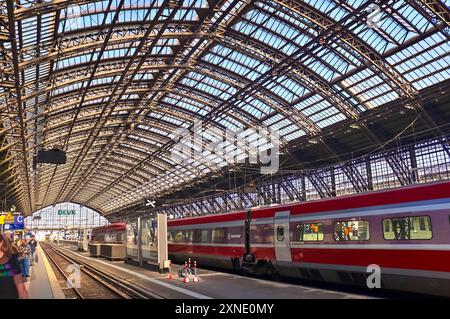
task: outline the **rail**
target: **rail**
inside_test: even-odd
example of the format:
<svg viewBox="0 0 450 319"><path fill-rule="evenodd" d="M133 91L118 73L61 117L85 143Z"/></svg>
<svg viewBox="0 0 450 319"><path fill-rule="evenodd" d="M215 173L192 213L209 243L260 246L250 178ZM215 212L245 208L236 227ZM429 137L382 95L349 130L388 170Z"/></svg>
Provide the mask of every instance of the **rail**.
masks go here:
<svg viewBox="0 0 450 319"><path fill-rule="evenodd" d="M118 276L107 271L96 268L93 264L86 261L81 258L77 258L73 253L68 253L57 247L54 244L46 243L42 246L47 255L61 272L67 280L69 280L67 275L65 273L56 263L49 253L49 251L59 255L61 257L70 263L78 265L81 271L101 284L119 296L125 299L164 299L164 297L142 286L119 277ZM76 293L82 298L83 297L80 291L75 288Z"/></svg>

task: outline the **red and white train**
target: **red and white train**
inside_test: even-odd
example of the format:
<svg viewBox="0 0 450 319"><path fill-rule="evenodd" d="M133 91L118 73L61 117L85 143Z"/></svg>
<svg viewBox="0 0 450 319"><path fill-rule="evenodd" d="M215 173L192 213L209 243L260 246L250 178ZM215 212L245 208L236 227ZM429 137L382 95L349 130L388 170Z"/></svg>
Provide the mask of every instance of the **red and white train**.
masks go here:
<svg viewBox="0 0 450 319"><path fill-rule="evenodd" d="M90 237L90 243L95 244L99 243L106 244L125 244L125 237L126 223L114 223L112 224L93 228Z"/></svg>
<svg viewBox="0 0 450 319"><path fill-rule="evenodd" d="M169 258L177 262L184 262L187 258L196 259L199 264L247 270L255 272L349 284L366 285L368 276L379 266L382 288L444 296L450 296L450 181L429 184L300 203L253 209L246 211L173 220L168 221L168 240Z"/></svg>

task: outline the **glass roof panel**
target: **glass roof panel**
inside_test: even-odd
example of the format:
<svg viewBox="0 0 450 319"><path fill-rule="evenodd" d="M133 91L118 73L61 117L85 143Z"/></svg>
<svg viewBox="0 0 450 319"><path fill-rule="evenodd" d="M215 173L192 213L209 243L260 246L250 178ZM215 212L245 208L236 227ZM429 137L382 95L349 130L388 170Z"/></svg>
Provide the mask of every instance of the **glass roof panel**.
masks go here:
<svg viewBox="0 0 450 319"><path fill-rule="evenodd" d="M75 193L98 159L98 152L108 145L115 151L105 154L107 161L116 161L127 154L119 146L133 148L134 161L127 157L124 162L134 165L144 158L140 151L163 146L178 128L190 128L195 121L204 119L217 130L269 127L276 129L288 141L320 135L323 129L345 120L352 121L370 109L385 107L396 101L404 102L436 84L450 79L450 48L447 22L433 12L441 5L448 7L450 0L436 2L434 8L409 0L388 1L378 10L379 1L371 0L311 0L299 1L245 0L213 2L204 0L185 0L179 9L175 4L160 8L167 1L125 0L115 25L113 20L121 0L86 1L80 6L62 1L55 3L38 1L32 9L33 1L18 1L16 20L18 68L26 116L27 146L33 152L34 140L67 143L71 152L86 152L87 165L82 174L76 173L64 192ZM180 183L203 177L228 163L208 150L204 159L186 160L176 168L159 163L165 171L154 178L151 187L137 187L139 196L128 190L128 199L118 198L117 202L128 203L145 194L179 187ZM127 182L115 181L118 187L100 194L83 194L83 198L92 197L92 205L99 207L108 202L108 211L120 207L107 201L136 181L130 178ZM52 193L69 177L70 168L58 168ZM270 143L250 133L250 140L253 146L270 147ZM114 181L118 168L110 167L102 182ZM214 142L219 134L209 130L201 133L209 141ZM166 150L162 150L154 162L169 163ZM2 51L13 57L11 43L4 41ZM51 170L44 170L39 180L52 181ZM343 21L350 13L364 17L358 20ZM246 157L245 150L230 150L230 154ZM41 116L39 112L46 115L42 122L28 119ZM149 26L153 27L148 38L141 38ZM155 164L145 163L141 165L149 172ZM100 188L89 184L85 189L94 190ZM8 139L18 144L17 137L13 136ZM98 137L93 144L88 136Z"/></svg>

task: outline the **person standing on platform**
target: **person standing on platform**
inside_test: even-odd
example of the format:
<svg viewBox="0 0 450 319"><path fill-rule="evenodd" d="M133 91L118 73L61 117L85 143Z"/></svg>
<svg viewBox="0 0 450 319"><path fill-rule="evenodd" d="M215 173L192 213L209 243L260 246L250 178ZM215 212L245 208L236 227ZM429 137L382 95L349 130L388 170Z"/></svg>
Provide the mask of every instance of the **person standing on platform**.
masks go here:
<svg viewBox="0 0 450 319"><path fill-rule="evenodd" d="M26 241L23 238L19 243L18 247L17 247L19 254L19 259L21 267L22 273L22 277L30 277L29 272L30 263L31 255L31 250L29 246Z"/></svg>
<svg viewBox="0 0 450 319"><path fill-rule="evenodd" d="M31 253L31 266L33 266L36 260L36 256L37 242L34 236L32 236L28 243L29 247L30 245Z"/></svg>
<svg viewBox="0 0 450 319"><path fill-rule="evenodd" d="M10 239L0 233L0 299L28 299L28 294L21 275L20 265L18 259L18 254Z"/></svg>

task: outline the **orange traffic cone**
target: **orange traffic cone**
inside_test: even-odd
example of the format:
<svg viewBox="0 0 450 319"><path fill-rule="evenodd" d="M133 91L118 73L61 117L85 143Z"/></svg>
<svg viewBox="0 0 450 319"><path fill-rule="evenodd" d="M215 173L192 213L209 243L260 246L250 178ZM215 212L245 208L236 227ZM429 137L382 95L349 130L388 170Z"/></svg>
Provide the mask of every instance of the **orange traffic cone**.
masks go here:
<svg viewBox="0 0 450 319"><path fill-rule="evenodd" d="M188 272L187 270L188 266L186 261L182 270L182 274L184 270L184 274L183 279L182 281L185 283L191 282L190 281L188 277Z"/></svg>

